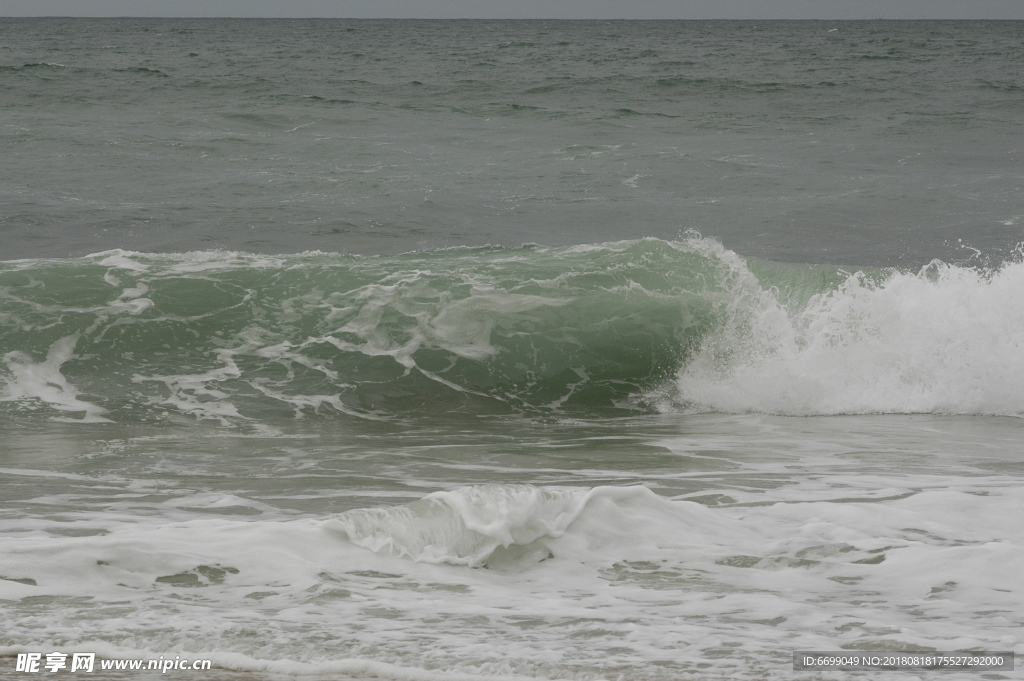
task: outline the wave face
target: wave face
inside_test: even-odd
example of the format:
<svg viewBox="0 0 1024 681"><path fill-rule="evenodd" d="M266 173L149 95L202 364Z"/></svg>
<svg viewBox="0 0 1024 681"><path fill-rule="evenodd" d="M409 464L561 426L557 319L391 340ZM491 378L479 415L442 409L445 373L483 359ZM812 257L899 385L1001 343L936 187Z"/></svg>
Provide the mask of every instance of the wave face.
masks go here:
<svg viewBox="0 0 1024 681"><path fill-rule="evenodd" d="M148 254L112 251L77 259L13 261L0 265L0 409L25 415L95 422L188 415L233 423L279 418L348 415L375 420L448 412L603 414L618 410L755 411L789 414L898 412L1023 413L1024 265L1012 262L991 271L934 263L918 273L879 271L847 274L833 268L746 261L714 241L695 236L678 242L648 239L585 246L459 249L380 258L317 253L271 257L223 252Z"/></svg>
<svg viewBox="0 0 1024 681"><path fill-rule="evenodd" d="M320 253L275 257L216 252L168 255L109 252L74 260L20 261L6 264L1 276L3 328L5 399L31 409L41 404L75 418L116 419L143 411L158 415L167 410L224 420L254 418L269 411L304 414L340 412L372 419L448 408L482 413L607 407L671 375L716 323L714 295L724 295L721 264L709 241L682 244L645 240L573 248L466 249L387 257L362 257Z"/></svg>

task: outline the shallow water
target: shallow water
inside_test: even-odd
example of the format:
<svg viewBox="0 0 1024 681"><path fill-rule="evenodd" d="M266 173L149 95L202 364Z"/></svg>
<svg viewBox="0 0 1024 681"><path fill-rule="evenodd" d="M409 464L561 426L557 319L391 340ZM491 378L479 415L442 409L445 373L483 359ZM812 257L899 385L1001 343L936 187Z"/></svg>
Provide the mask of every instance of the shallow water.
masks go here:
<svg viewBox="0 0 1024 681"><path fill-rule="evenodd" d="M3 585L11 639L134 657L127 650L203 654L220 667L308 673L367 670L354 660L376 660L399 666L386 676L417 679L416 668L543 678L678 678L684 674L738 678L788 678L793 649L1013 649L1021 626L1017 565L1021 559L1020 424L1016 418L913 416L792 417L692 415L545 423L499 418L400 428L373 426L343 433L324 425L277 434L146 428L68 425L74 432L23 433L7 440L5 450L17 457L3 472L16 496L3 504L7 535Z"/></svg>

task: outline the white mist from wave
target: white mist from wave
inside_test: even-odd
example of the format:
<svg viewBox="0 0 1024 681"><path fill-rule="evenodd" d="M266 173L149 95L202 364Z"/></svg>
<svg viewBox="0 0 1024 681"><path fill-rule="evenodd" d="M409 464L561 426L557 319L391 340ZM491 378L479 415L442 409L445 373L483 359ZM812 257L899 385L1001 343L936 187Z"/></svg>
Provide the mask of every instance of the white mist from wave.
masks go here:
<svg viewBox="0 0 1024 681"><path fill-rule="evenodd" d="M1024 409L1024 262L1009 262L989 271L935 261L915 273L894 271L884 275L850 274L839 287L813 296L805 305L787 306L777 290L764 288L739 257L723 249L722 258L732 271L734 296L724 325L704 341L697 355L684 365L669 384L644 396L662 412L684 411L755 412L788 415L825 415L855 413L923 413L1021 415Z"/></svg>

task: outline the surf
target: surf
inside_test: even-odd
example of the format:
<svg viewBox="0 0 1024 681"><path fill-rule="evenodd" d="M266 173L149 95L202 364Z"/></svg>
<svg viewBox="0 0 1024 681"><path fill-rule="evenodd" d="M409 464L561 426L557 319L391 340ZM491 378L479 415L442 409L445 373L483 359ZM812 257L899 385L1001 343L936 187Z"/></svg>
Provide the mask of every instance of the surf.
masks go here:
<svg viewBox="0 0 1024 681"><path fill-rule="evenodd" d="M274 256L219 251L173 254L109 251L80 258L12 261L0 264L0 407L11 416L93 422L173 418L211 419L230 425L300 419L398 420L451 413L597 416L674 411L755 412L798 415L852 413L1024 414L1024 362L1019 351L1024 341L1024 266L1018 259L990 269L935 262L920 270L856 270L745 259L714 240L691 234L676 241L645 239L557 248L537 246L467 248L372 257L314 252Z"/></svg>

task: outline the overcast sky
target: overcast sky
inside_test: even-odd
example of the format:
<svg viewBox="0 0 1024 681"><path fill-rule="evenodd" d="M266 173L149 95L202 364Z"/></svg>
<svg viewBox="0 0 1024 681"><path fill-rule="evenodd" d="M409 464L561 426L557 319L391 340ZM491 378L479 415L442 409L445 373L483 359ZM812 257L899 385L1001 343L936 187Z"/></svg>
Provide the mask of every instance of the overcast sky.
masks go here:
<svg viewBox="0 0 1024 681"><path fill-rule="evenodd" d="M459 18L541 18L728 19L863 19L877 17L891 19L1024 19L1024 0L0 0L0 16L141 16L202 17L221 16L244 17Z"/></svg>

